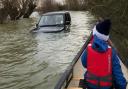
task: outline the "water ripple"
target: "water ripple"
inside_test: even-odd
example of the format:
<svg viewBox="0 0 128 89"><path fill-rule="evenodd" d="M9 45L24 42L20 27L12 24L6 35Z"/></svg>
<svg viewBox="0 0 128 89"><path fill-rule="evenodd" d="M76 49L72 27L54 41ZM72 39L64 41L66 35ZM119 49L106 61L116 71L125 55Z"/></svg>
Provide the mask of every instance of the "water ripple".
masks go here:
<svg viewBox="0 0 128 89"><path fill-rule="evenodd" d="M92 18L89 14L88 12L70 12L71 14L72 19L72 23L70 32L66 33L62 32L58 33L47 33L49 34L43 33L33 34L29 33L29 32L34 25L36 21L31 19L25 19L14 22L7 24L0 25L0 76L0 89L53 89L56 83L60 76L71 62L83 44L84 43L83 38L84 36L86 40L90 32L88 29L89 29L89 25L88 23Z"/></svg>

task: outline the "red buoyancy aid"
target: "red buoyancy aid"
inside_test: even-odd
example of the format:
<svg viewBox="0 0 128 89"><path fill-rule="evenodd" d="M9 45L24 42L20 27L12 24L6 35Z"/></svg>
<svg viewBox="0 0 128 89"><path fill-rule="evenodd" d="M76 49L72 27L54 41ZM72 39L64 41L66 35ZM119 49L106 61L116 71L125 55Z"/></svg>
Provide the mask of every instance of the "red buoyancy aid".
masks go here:
<svg viewBox="0 0 128 89"><path fill-rule="evenodd" d="M105 52L101 53L97 51L92 48L92 44L90 43L87 48L87 73L86 78L87 76L86 81L88 82L99 87L110 86L112 86L112 51L111 47L108 47L108 50Z"/></svg>

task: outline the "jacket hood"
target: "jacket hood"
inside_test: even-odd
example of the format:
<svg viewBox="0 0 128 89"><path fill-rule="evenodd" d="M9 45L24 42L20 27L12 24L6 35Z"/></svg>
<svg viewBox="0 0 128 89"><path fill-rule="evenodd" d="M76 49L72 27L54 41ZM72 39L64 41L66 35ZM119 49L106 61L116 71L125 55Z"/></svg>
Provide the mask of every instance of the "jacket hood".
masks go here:
<svg viewBox="0 0 128 89"><path fill-rule="evenodd" d="M100 39L95 35L94 34L94 39L92 43L92 47L93 49L98 51L99 52L106 52L108 48L108 45L106 41Z"/></svg>

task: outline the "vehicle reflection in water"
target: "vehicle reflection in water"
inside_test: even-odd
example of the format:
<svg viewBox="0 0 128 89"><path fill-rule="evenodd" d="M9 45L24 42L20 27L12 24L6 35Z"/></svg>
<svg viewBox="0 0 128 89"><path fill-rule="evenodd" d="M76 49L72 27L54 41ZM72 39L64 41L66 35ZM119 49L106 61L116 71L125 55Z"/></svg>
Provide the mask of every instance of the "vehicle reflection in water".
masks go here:
<svg viewBox="0 0 128 89"><path fill-rule="evenodd" d="M12 22L8 24L0 25L0 77L0 89L53 89L56 83L60 76L61 75L72 60L83 44L83 36L87 37L88 36L90 31L88 30L90 25L87 22L93 20L93 16L92 18L88 13L89 12L71 12L72 22L71 28L70 32L66 33L62 32L58 33L41 33L33 34L29 33L33 26L35 25L36 21L29 19L20 20L15 22Z"/></svg>

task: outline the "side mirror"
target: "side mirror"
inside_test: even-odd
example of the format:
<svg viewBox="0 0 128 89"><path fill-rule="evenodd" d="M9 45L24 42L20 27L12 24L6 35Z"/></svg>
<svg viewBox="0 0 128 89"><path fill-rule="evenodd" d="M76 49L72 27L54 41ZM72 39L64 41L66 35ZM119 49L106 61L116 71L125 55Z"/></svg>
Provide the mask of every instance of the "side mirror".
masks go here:
<svg viewBox="0 0 128 89"><path fill-rule="evenodd" d="M70 25L70 21L66 21L66 25Z"/></svg>
<svg viewBox="0 0 128 89"><path fill-rule="evenodd" d="M36 24L36 29L38 26L38 24Z"/></svg>

